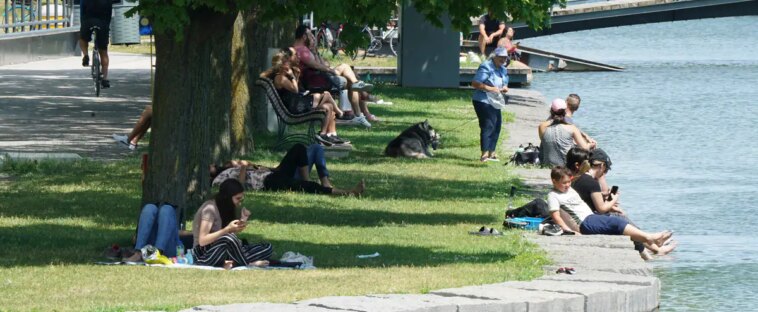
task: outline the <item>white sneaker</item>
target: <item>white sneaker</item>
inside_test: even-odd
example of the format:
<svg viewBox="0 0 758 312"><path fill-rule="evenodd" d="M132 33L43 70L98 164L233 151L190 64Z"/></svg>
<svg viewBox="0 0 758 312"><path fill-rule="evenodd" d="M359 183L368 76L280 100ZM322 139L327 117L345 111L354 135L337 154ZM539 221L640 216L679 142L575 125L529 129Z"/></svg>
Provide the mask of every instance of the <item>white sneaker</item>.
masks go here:
<svg viewBox="0 0 758 312"><path fill-rule="evenodd" d="M357 116L351 120L351 123L356 124L362 125L363 126L369 128L371 127L371 123L367 120L365 116Z"/></svg>
<svg viewBox="0 0 758 312"><path fill-rule="evenodd" d="M123 146L131 150L136 150L136 146L135 144L131 144L128 140L128 136L124 135L121 135L113 134L112 137L116 142L120 143L119 145Z"/></svg>
<svg viewBox="0 0 758 312"><path fill-rule="evenodd" d="M363 91L370 92L373 88L374 87L373 84L370 84L363 81L357 81L356 83L352 84L351 89L355 91Z"/></svg>
<svg viewBox="0 0 758 312"><path fill-rule="evenodd" d="M368 101L364 102L367 104L380 105L393 105L393 102L385 101L382 99L378 99L380 100L372 101Z"/></svg>

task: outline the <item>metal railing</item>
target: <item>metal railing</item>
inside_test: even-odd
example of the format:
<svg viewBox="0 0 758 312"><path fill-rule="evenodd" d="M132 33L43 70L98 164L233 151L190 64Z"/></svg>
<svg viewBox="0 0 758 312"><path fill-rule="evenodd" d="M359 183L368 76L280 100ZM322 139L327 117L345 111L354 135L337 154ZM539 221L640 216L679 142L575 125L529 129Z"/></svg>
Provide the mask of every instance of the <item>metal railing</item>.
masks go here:
<svg viewBox="0 0 758 312"><path fill-rule="evenodd" d="M51 29L72 27L74 19L74 4L73 0L0 0L0 37L4 34L15 33L30 32Z"/></svg>

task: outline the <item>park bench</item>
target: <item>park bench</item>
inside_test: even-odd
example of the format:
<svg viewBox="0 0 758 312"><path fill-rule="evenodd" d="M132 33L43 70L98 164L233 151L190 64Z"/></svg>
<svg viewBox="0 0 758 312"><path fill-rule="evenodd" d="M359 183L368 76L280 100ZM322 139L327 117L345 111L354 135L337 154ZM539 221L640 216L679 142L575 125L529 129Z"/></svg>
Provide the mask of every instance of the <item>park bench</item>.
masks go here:
<svg viewBox="0 0 758 312"><path fill-rule="evenodd" d="M260 77L255 83L264 90L267 100L273 108L277 116L278 122L278 139L274 149L285 149L290 143L303 143L307 145L315 142L316 126L317 121L320 126L325 118L326 112L319 110L315 110L301 114L294 114L289 111L282 101L277 92L272 81L264 77ZM287 134L287 127L308 123L308 129L306 134L300 133L293 133Z"/></svg>

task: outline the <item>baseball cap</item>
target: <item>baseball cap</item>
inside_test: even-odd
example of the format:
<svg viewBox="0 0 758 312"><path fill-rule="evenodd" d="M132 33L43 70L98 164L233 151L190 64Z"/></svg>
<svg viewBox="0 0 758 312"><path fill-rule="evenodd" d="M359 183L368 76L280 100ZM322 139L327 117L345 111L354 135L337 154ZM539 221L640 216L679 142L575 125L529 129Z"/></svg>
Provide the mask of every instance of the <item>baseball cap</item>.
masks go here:
<svg viewBox="0 0 758 312"><path fill-rule="evenodd" d="M605 163L607 169L610 170L611 168L611 164L612 164L611 160L605 151L599 148L593 149L590 157L590 161L600 161Z"/></svg>
<svg viewBox="0 0 758 312"><path fill-rule="evenodd" d="M567 108L567 104L565 100L558 98L557 98L553 100L551 106L551 111L556 112L557 112L560 110L564 110Z"/></svg>
<svg viewBox="0 0 758 312"><path fill-rule="evenodd" d="M508 57L508 52L506 48L502 47L498 47L494 50L493 54L496 56L501 57Z"/></svg>

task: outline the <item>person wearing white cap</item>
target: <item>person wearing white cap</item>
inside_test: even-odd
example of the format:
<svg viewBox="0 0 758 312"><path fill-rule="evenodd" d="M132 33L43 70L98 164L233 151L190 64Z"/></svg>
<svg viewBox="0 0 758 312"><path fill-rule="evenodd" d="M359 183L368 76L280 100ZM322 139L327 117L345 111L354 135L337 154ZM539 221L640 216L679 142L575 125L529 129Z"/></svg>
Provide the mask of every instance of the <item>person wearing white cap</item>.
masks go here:
<svg viewBox="0 0 758 312"><path fill-rule="evenodd" d="M538 133L541 141L540 148L540 160L543 165L552 167L557 166L565 166L565 160L567 152L574 146L578 146L585 149L590 150L596 146L590 143L582 136L582 132L574 125L567 122L566 117L567 105L565 100L557 98L552 101L549 119L541 123L538 127Z"/></svg>
<svg viewBox="0 0 758 312"><path fill-rule="evenodd" d="M504 104L505 100L497 101L497 98L504 99L501 94L508 92L508 77L506 67L509 61L507 49L500 47L495 49L492 58L482 63L478 68L471 86L475 89L472 99L473 105L479 121L480 133L480 142L481 152L480 161L499 161L496 154L496 149L502 123L502 118L501 109Z"/></svg>

